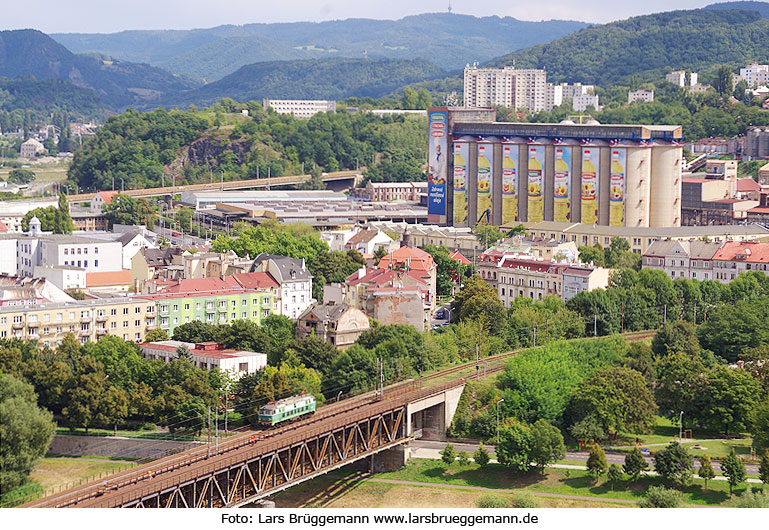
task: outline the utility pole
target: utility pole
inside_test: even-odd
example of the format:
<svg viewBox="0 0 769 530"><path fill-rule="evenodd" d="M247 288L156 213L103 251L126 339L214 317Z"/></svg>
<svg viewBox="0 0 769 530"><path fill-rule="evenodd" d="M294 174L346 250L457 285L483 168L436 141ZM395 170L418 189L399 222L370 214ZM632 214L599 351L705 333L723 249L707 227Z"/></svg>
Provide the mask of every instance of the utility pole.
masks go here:
<svg viewBox="0 0 769 530"><path fill-rule="evenodd" d="M549 312L546 311L546 344L549 344Z"/></svg>
<svg viewBox="0 0 769 530"><path fill-rule="evenodd" d="M219 437L218 422L218 405L215 410L215 454L218 454Z"/></svg>
<svg viewBox="0 0 769 530"><path fill-rule="evenodd" d="M535 326L533 329L533 346L537 347L535 346L537 345L536 336L537 329Z"/></svg>
<svg viewBox="0 0 769 530"><path fill-rule="evenodd" d="M624 300L621 305L621 333L625 332L624 331Z"/></svg>
<svg viewBox="0 0 769 530"><path fill-rule="evenodd" d="M211 441L211 410L209 405L208 410L208 424L207 445L207 455L210 459L211 451L210 445Z"/></svg>
<svg viewBox="0 0 769 530"><path fill-rule="evenodd" d="M597 336L597 314L594 314L594 336Z"/></svg>

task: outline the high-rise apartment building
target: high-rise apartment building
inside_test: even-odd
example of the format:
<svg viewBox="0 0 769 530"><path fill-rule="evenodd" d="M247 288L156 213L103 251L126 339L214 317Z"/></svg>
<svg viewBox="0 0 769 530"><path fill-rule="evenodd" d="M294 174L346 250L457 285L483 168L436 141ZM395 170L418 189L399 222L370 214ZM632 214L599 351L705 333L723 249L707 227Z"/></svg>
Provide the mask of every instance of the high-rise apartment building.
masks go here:
<svg viewBox="0 0 769 530"><path fill-rule="evenodd" d="M545 70L529 69L516 69L511 66L500 69L486 68L480 68L476 65L467 65L464 72L464 97L465 107L479 107L502 106L518 109L525 109L531 112L535 112L547 109L547 89L546 74Z"/></svg>
<svg viewBox="0 0 769 530"><path fill-rule="evenodd" d="M755 88L759 86L769 84L769 65L752 63L743 68L740 69L740 77L745 80L749 88Z"/></svg>
<svg viewBox="0 0 769 530"><path fill-rule="evenodd" d="M693 86L697 85L698 81L698 73L692 72L689 74L690 76L689 84L687 86L686 79L686 71L680 70L668 73L665 77L666 81L677 85L682 87L689 86Z"/></svg>

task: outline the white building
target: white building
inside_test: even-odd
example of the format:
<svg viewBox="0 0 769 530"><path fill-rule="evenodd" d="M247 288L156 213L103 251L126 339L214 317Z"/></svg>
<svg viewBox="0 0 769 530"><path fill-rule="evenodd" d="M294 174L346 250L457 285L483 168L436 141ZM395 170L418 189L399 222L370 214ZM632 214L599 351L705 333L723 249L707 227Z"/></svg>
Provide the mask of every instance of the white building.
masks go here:
<svg viewBox="0 0 769 530"><path fill-rule="evenodd" d="M24 216L29 212L37 208L45 208L58 205L58 201L55 197L48 199L36 199L24 200L0 201L0 221L6 226L9 233L23 233L22 221Z"/></svg>
<svg viewBox="0 0 769 530"><path fill-rule="evenodd" d="M336 112L336 102L324 100L287 100L263 99L263 106L265 110L271 107L276 113L283 114L290 114L297 118L309 118L320 112Z"/></svg>
<svg viewBox="0 0 769 530"><path fill-rule="evenodd" d="M253 374L264 368L267 363L267 355L263 353L240 351L233 349L224 349L220 344L208 342L198 344L172 340L144 343L139 345L146 358L152 360L162 360L166 362L170 362L178 357L178 351L179 347L186 348L194 365L202 369L212 369L217 368L221 371L226 371L230 373L237 379L245 375Z"/></svg>
<svg viewBox="0 0 769 530"><path fill-rule="evenodd" d="M761 85L769 84L769 65L763 64L752 63L743 68L740 69L740 77L745 80L749 88L755 88Z"/></svg>
<svg viewBox="0 0 769 530"><path fill-rule="evenodd" d="M573 107L577 106L581 107L580 109L574 108L583 112L587 107L591 105L598 109L598 102L597 95L594 99L583 97L586 96L593 96L594 92L594 85L583 85L580 83L569 84L565 83L557 84L553 84L547 83L547 97L546 110L551 110L566 101L571 101ZM576 103L574 98L580 98Z"/></svg>
<svg viewBox="0 0 769 530"><path fill-rule="evenodd" d="M599 96L591 94L580 94L582 95L577 95L572 98L572 106L574 110L582 112L586 110L591 106L597 110L600 110L599 100Z"/></svg>
<svg viewBox="0 0 769 530"><path fill-rule="evenodd" d="M261 254L255 258L250 272L268 272L280 286L276 299L277 313L295 320L314 302L312 295L312 276L305 266L304 260L281 256L265 254Z"/></svg>
<svg viewBox="0 0 769 530"><path fill-rule="evenodd" d="M515 109L523 109L533 112L547 110L547 95L548 91L545 70L531 69L518 70L511 66L500 69L486 68L480 68L476 65L467 65L464 71L464 107L480 107L503 106Z"/></svg>
<svg viewBox="0 0 769 530"><path fill-rule="evenodd" d="M350 239L358 232L354 229L347 229L345 230L321 231L320 236L321 240L327 243L331 251L345 251L345 246Z"/></svg>
<svg viewBox="0 0 769 530"><path fill-rule="evenodd" d="M661 270L672 279L681 278L699 280L712 280L716 279L714 272L714 257L723 243L697 240L674 240L666 239L653 242L643 254L642 261L643 268Z"/></svg>
<svg viewBox="0 0 769 530"><path fill-rule="evenodd" d="M45 278L61 290L79 289L77 290L86 289L87 286L85 269L72 266L53 266L41 267L39 266L34 268L33 276L36 278Z"/></svg>
<svg viewBox="0 0 769 530"><path fill-rule="evenodd" d="M650 91L641 89L634 91L629 91L628 96L628 104L632 103L636 101L653 102L654 100L654 91Z"/></svg>
<svg viewBox="0 0 769 530"><path fill-rule="evenodd" d="M110 241L119 242L122 246L122 269L132 269L132 258L144 248L157 248L156 239L152 237L148 231L142 227L129 227L134 229L121 232L110 232L88 233L88 237L105 241Z"/></svg>
<svg viewBox="0 0 769 530"><path fill-rule="evenodd" d="M364 255L373 255L379 248L383 248L387 253L396 251L400 246L399 242L394 240L383 231L373 228L368 229L361 229L346 243L345 250L353 249Z"/></svg>
<svg viewBox="0 0 769 530"><path fill-rule="evenodd" d="M20 156L23 158L34 158L37 154L45 151L45 148L42 143L37 140L30 138L21 144L20 149Z"/></svg>
<svg viewBox="0 0 769 530"><path fill-rule="evenodd" d="M114 196L119 193L116 191L98 191L91 200L90 207L91 211L98 214L102 213L105 205L111 203Z"/></svg>
<svg viewBox="0 0 769 530"><path fill-rule="evenodd" d="M686 71L681 70L668 73L665 77L666 81L677 85L681 87L687 86L686 81ZM690 72L690 82L688 86L695 86L698 82L698 74L695 72Z"/></svg>
<svg viewBox="0 0 769 530"><path fill-rule="evenodd" d="M610 269L600 267L578 266L571 266L564 269L562 275L562 299L565 302L582 292L589 291L600 288L607 288L610 274Z"/></svg>

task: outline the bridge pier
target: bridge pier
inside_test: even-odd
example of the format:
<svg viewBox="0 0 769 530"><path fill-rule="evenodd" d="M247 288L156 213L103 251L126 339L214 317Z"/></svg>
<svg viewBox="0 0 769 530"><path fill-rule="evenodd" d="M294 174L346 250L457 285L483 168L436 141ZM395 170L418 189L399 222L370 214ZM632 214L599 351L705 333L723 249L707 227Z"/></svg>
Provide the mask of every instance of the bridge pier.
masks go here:
<svg viewBox="0 0 769 530"><path fill-rule="evenodd" d="M464 385L443 392L437 395L409 404L408 413L408 433L418 438L440 441L446 441L446 431L451 423L464 387Z"/></svg>
<svg viewBox="0 0 769 530"><path fill-rule="evenodd" d="M395 471L402 468L406 463L410 455L410 451L407 445L402 444L375 454L370 457L370 473L377 473Z"/></svg>

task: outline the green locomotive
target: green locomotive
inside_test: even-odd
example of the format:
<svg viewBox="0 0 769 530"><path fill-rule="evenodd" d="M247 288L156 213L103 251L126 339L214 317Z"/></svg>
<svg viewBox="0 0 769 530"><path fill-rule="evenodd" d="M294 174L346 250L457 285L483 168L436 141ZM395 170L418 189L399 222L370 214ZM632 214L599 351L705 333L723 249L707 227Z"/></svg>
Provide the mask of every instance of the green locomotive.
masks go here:
<svg viewBox="0 0 769 530"><path fill-rule="evenodd" d="M258 409L258 420L261 425L273 426L279 423L292 420L313 413L316 408L316 401L313 395L309 394L301 394L269 403Z"/></svg>

